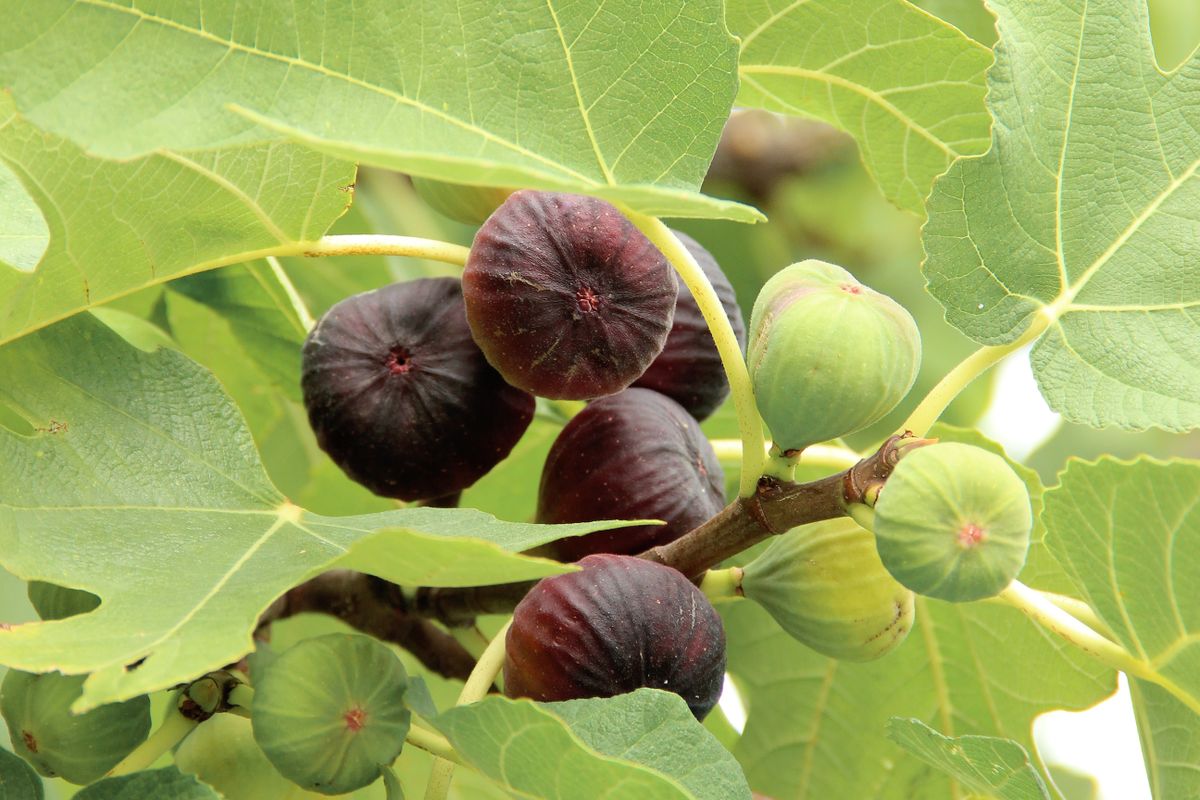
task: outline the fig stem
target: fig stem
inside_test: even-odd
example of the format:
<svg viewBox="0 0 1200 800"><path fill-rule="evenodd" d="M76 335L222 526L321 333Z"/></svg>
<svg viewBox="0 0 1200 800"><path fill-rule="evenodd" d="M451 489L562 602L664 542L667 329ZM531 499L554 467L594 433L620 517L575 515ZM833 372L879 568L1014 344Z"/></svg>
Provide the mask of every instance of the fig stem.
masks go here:
<svg viewBox="0 0 1200 800"><path fill-rule="evenodd" d="M284 291L305 333L312 330L316 326L316 321L306 304L279 261L275 256L268 256L266 260L276 280Z"/></svg>
<svg viewBox="0 0 1200 800"><path fill-rule="evenodd" d="M1059 607L1041 592L1014 580L999 596L1001 600L1020 610L1037 623L1107 666L1124 672L1131 676L1156 684L1173 695L1194 712L1200 714L1200 700L1159 672L1150 664L1136 657L1119 644L1100 634Z"/></svg>
<svg viewBox="0 0 1200 800"><path fill-rule="evenodd" d="M1049 327L1050 319L1038 314L1024 333L1012 342L1002 345L980 347L957 365L923 398L899 429L900 433L908 430L918 437L924 436L944 412L951 402L974 380L1000 361L1038 338Z"/></svg>
<svg viewBox="0 0 1200 800"><path fill-rule="evenodd" d="M863 456L850 448L829 444L818 444L805 448L801 457L804 466L826 466L836 469L844 469L854 466ZM710 444L721 463L740 462L742 451L742 442L737 439L710 439ZM768 441L767 450L772 445Z"/></svg>
<svg viewBox="0 0 1200 800"><path fill-rule="evenodd" d="M506 640L508 631L512 623L510 618L495 635L484 651L465 683L456 704L461 706L480 700L485 697L495 682L504 664L506 652ZM456 762L444 758L440 758L434 762L426 789L425 800L445 800L451 784Z"/></svg>
<svg viewBox="0 0 1200 800"><path fill-rule="evenodd" d="M168 705L167 715L158 728L143 742L107 773L105 777L114 777L146 770L178 743L200 723L181 714L178 707L182 693L177 693Z"/></svg>
<svg viewBox="0 0 1200 800"><path fill-rule="evenodd" d="M660 219L622 208L627 217L667 258L692 294L713 338L729 383L737 415L742 448L742 464L739 495L744 498L755 496L758 480L766 466L766 448L762 422L755 401L749 373L734 331L713 286L690 252Z"/></svg>
<svg viewBox="0 0 1200 800"><path fill-rule="evenodd" d="M414 724L410 729L405 741L441 759L458 764L462 763L461 757L445 737L435 732Z"/></svg>
<svg viewBox="0 0 1200 800"><path fill-rule="evenodd" d="M853 519L859 526L869 531L874 531L874 522L875 512L872 507L864 503L854 503L847 506L847 515Z"/></svg>
<svg viewBox="0 0 1200 800"><path fill-rule="evenodd" d="M743 570L739 567L731 567L726 569L712 570L706 572L699 586L702 592L714 603L720 601L738 598L743 596L742 586Z"/></svg>
<svg viewBox="0 0 1200 800"><path fill-rule="evenodd" d="M302 255L310 257L355 255L390 255L416 257L464 266L470 249L460 245L438 240L416 237L376 234L348 234L325 236L303 249Z"/></svg>

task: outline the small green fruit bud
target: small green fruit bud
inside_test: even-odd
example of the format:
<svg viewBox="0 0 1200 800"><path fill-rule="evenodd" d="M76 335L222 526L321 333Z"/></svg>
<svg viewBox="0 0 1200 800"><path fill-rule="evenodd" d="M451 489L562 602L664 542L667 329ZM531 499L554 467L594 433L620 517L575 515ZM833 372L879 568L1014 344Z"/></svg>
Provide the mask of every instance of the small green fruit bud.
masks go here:
<svg viewBox="0 0 1200 800"><path fill-rule="evenodd" d="M343 794L362 788L379 778L381 765L389 764L400 754L412 718L403 701L408 679L400 661L385 645L367 636L332 634L302 641L272 661L256 687L252 716L255 740L278 771L299 786L325 794Z"/></svg>
<svg viewBox="0 0 1200 800"><path fill-rule="evenodd" d="M861 284L848 271L823 261L809 260L789 266L772 277L762 288L752 312L748 364L759 409L779 449L791 452L859 430L879 420L899 403L911 388L920 366L920 335L910 314L892 299Z"/></svg>
<svg viewBox="0 0 1200 800"><path fill-rule="evenodd" d="M1027 487L1002 457L975 446L958 443L941 443L912 451L900 460L882 490L875 507L874 528L881 561L897 580L917 593L955 602L977 600L998 594L1018 575L1026 559L1032 526L1032 513Z"/></svg>
<svg viewBox="0 0 1200 800"><path fill-rule="evenodd" d="M441 181L417 176L413 176L412 181L415 190L425 203L438 213L448 218L465 224L477 226L482 224L504 201L512 193L510 189L469 185Z"/></svg>
<svg viewBox="0 0 1200 800"><path fill-rule="evenodd" d="M100 778L145 740L151 727L149 698L142 696L124 702L106 705L80 715L70 713L70 706L80 696L85 676L64 676L57 673L33 674L14 670L9 672L0 686L0 711L9 728L14 751L25 759L41 774L47 777L61 777L75 784L87 784Z"/></svg>
<svg viewBox="0 0 1200 800"><path fill-rule="evenodd" d="M802 526L776 538L769 547L745 568L741 586L744 595L762 605L789 635L820 653L842 660L865 661L880 657L899 645L912 627L915 614L913 594L894 580L881 563L871 534L849 519L843 518Z"/></svg>

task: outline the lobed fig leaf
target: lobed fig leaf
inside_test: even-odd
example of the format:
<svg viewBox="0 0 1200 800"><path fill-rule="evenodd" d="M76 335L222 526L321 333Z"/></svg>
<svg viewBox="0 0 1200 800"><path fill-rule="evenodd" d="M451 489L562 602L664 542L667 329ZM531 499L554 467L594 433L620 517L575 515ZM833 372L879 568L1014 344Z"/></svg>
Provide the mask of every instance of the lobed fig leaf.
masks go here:
<svg viewBox="0 0 1200 800"><path fill-rule="evenodd" d="M541 702L615 696L646 687L676 692L700 720L716 705L722 689L725 663L725 635L719 616L706 597L680 573L668 567L635 557L603 554L588 556L578 563L582 570L541 580L517 606L506 640L505 693L510 697L527 697Z"/></svg>
<svg viewBox="0 0 1200 800"><path fill-rule="evenodd" d="M412 717L402 698L408 685L405 670L396 655L380 642L367 636L337 633L304 640L276 658L264 672L256 687L252 716L254 739L280 774L303 788L325 794L347 793L369 785L379 778L381 766L391 764L401 751Z"/></svg>
<svg viewBox="0 0 1200 800"><path fill-rule="evenodd" d="M535 404L533 397L508 385L485 360L468 329L459 281L452 278L432 278L399 283L347 298L329 309L309 335L303 350L302 390L310 422L322 448L352 478L379 495L410 500L447 496L472 484L508 455L532 420Z"/></svg>
<svg viewBox="0 0 1200 800"><path fill-rule="evenodd" d="M894 408L910 390L919 370L921 355L920 335L912 316L894 300L859 283L848 271L827 262L808 260L787 267L767 281L756 300L752 314L748 359L757 405L776 443L783 451L799 451L812 444L843 436L873 424Z"/></svg>
<svg viewBox="0 0 1200 800"><path fill-rule="evenodd" d="M548 548L558 559L573 561L593 553L633 554L673 540L717 514L724 506L724 475L718 459L696 421L672 399L647 389L633 388L591 403L563 428L547 456L540 481L536 521L542 523L582 522L609 519L658 519L666 523L608 530L555 541Z"/></svg>
<svg viewBox="0 0 1200 800"><path fill-rule="evenodd" d="M915 620L914 594L896 581L882 565L871 533L848 518L839 518L800 527L780 536L743 570L742 593L765 608L785 632L803 644L827 656L848 661L868 661L884 655L903 643Z"/></svg>
<svg viewBox="0 0 1200 800"><path fill-rule="evenodd" d="M720 356L708 326L691 291L683 281L678 281L678 292L672 326L663 350L632 386L651 389L672 398L698 420L704 420L720 406L729 394L729 384ZM740 346L744 350L746 342L745 323L732 285L711 253L689 236L678 231L673 231L700 266L715 290Z"/></svg>
<svg viewBox="0 0 1200 800"><path fill-rule="evenodd" d="M524 190L513 193L476 233L463 275L463 291L470 328L490 363L513 385L545 398L592 399L620 391L633 383L662 351L670 329L678 290L674 272L658 249L613 205L593 197Z"/></svg>
<svg viewBox="0 0 1200 800"><path fill-rule="evenodd" d="M977 600L998 594L1021 572L1029 548L1033 519L1027 486L1002 457L973 445L949 442L918 448L902 458L883 487L875 507L874 528L879 555L885 567L901 583L920 594L956 602Z"/></svg>
<svg viewBox="0 0 1200 800"><path fill-rule="evenodd" d="M70 707L82 692L85 675L66 676L56 673L36 674L10 670L0 685L0 711L9 729L14 751L25 759L44 777L60 777L75 784L86 784L99 779L147 738L151 725L149 698L143 695L120 703L105 705L79 715L70 713Z"/></svg>
<svg viewBox="0 0 1200 800"><path fill-rule="evenodd" d="M423 201L438 213L448 218L468 225L479 226L503 203L512 192L508 189L455 183L417 176L412 176L412 185Z"/></svg>
<svg viewBox="0 0 1200 800"><path fill-rule="evenodd" d="M218 714L203 722L185 738L175 752L175 765L183 772L195 776L218 791L224 800L307 800L323 796L307 791L282 776L270 762L255 741L250 720L231 714Z"/></svg>

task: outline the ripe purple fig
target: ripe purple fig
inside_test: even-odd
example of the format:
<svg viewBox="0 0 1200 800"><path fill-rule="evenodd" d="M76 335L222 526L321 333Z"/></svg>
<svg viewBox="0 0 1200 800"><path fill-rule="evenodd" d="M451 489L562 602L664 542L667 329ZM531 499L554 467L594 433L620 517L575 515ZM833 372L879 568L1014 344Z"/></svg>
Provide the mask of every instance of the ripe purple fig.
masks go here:
<svg viewBox="0 0 1200 800"><path fill-rule="evenodd" d="M474 483L509 453L532 420L535 403L531 396L508 385L487 362L469 333L458 280L451 278L431 278L399 283L347 298L330 309L311 332L303 349L302 388L310 422L320 445L350 477L380 495L406 500L439 497L458 491Z"/></svg>
<svg viewBox="0 0 1200 800"><path fill-rule="evenodd" d="M691 291L680 281L672 327L663 350L650 366L632 385L654 390L671 397L698 420L704 420L719 407L729 393L728 381L718 352L708 326ZM676 235L696 260L715 289L742 350L746 344L745 323L732 286L713 256L697 242L685 234L675 231Z"/></svg>
<svg viewBox="0 0 1200 800"><path fill-rule="evenodd" d="M671 326L677 291L675 275L663 255L613 205L592 197L524 190L513 193L477 231L463 275L463 291L471 330L490 363L513 385L540 396L561 399L592 399L617 392L635 382L662 350Z"/></svg>
<svg viewBox="0 0 1200 800"><path fill-rule="evenodd" d="M672 399L647 389L632 388L591 403L564 427L550 450L542 472L536 520L542 523L581 522L608 519L658 519L667 524L630 527L559 540L549 547L557 558L574 561L592 553L634 554L675 539L718 513L724 506L724 475L718 460L697 422Z"/></svg>
<svg viewBox="0 0 1200 800"><path fill-rule="evenodd" d="M668 567L630 556L592 555L580 561L581 571L542 579L517 606L506 640L505 693L509 696L551 701L614 696L646 687L675 692L681 696L698 719L703 719L720 698L725 664L725 637L720 618L706 597L680 573Z"/></svg>

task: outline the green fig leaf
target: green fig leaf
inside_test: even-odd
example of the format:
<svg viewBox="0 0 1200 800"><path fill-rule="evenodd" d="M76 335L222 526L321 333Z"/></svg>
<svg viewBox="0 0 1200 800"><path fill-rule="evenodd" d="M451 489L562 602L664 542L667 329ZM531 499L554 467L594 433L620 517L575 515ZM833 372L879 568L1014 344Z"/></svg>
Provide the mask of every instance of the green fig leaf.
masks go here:
<svg viewBox="0 0 1200 800"><path fill-rule="evenodd" d="M739 105L819 119L850 133L858 143L863 162L893 204L921 215L932 180L957 157L985 152L991 120L984 105L986 71L992 60L989 50L946 23L900 0L842 0L838 3L776 2L769 0L730 0L727 4L728 25L741 39Z"/></svg>
<svg viewBox="0 0 1200 800"><path fill-rule="evenodd" d="M1072 647L1042 632L1014 609L988 604L954 604L918 597L915 626L905 642L885 658L865 663L840 662L819 655L786 635L762 609L747 601L718 606L726 622L730 672L749 710L745 731L733 750L755 791L779 800L818 800L865 797L887 800L953 796L955 780L914 759L903 757L886 735L887 720L895 716L917 718L951 736L978 735L1008 738L1033 751L1032 724L1037 715L1056 708L1083 709L1115 691L1115 675ZM1038 585L1059 583L1053 562L1036 550L1022 576Z"/></svg>
<svg viewBox="0 0 1200 800"><path fill-rule="evenodd" d="M174 685L237 660L253 649L251 634L261 613L285 590L334 566L358 569L407 585L470 585L530 580L575 568L517 553L561 537L615 526L610 522L555 526L504 522L472 509L411 508L349 517L324 517L290 503L267 479L241 416L211 375L176 351L139 351L84 314L0 349L0 400L42 431L26 437L0 427L0 565L25 580L41 580L92 592L103 601L94 612L59 621L18 625L0 631L0 663L29 671L90 672L77 711Z"/></svg>
<svg viewBox="0 0 1200 800"><path fill-rule="evenodd" d="M671 693L646 689L612 698L543 704L497 697L446 711L433 722L468 762L495 780L531 798L572 800L593 795L596 786L607 787L610 795L667 800L749 800L750 793L735 762L695 718L680 697Z"/></svg>
<svg viewBox="0 0 1200 800"><path fill-rule="evenodd" d="M259 143L182 155L158 151L130 161L108 161L90 154L68 141L41 131L15 111L11 94L0 91L0 166L19 171L36 188L30 190L49 226L49 246L32 272L0 268L0 344L84 309L179 276L252 258L258 252L285 244L319 238L349 203L352 196L344 189L354 183L355 166L286 142ZM18 13L22 20L49 7L40 5L17 11L0 10L0 19ZM4 27L2 38L25 25Z"/></svg>
<svg viewBox="0 0 1200 800"><path fill-rule="evenodd" d="M39 206L22 185L17 175L4 161L0 160L0 207L5 210L4 218L0 222L0 268L7 267L26 273L33 272L46 250L50 240L49 228ZM5 113L0 107L0 115Z"/></svg>
<svg viewBox="0 0 1200 800"><path fill-rule="evenodd" d="M276 258L270 258L193 275L171 283L170 288L214 310L227 320L239 343L268 379L290 399L300 401L300 351L311 320L301 319L297 311L298 299L289 294L294 291Z"/></svg>
<svg viewBox="0 0 1200 800"><path fill-rule="evenodd" d="M1200 462L1188 461L1159 462L1145 457L1129 463L1106 457L1096 462L1069 461L1058 486L1046 492L1044 517L1047 545L1074 583L1075 589L1143 668L1143 677L1157 677L1174 686L1193 713L1200 714L1200 599L1194 578L1200 567Z"/></svg>
<svg viewBox="0 0 1200 800"><path fill-rule="evenodd" d="M1030 355L1035 375L1048 404L1073 422L1138 429L1156 426L1180 432L1200 424L1200 242L1200 103L1200 53L1169 74L1155 64L1145 2L1114 0L1049 4L994 0L1000 35L996 64L989 73L988 105L995 117L991 150L981 157L958 160L934 185L924 235L928 289L944 305L948 321L978 342L993 346L1040 338ZM1122 108L1121 124L1113 125L1113 108Z"/></svg>
<svg viewBox="0 0 1200 800"><path fill-rule="evenodd" d="M956 779L968 789L999 800L1052 800L1046 785L1025 748L1013 740L984 736L965 736L947 738L917 719L892 718L887 726L890 739L923 761Z"/></svg>
<svg viewBox="0 0 1200 800"><path fill-rule="evenodd" d="M1130 681L1131 697L1147 773L1152 795L1156 800L1200 796L1200 775L1194 767L1200 762L1200 740L1194 735L1197 727L1197 713L1161 687L1149 682L1135 679Z"/></svg>
<svg viewBox="0 0 1200 800"><path fill-rule="evenodd" d="M31 581L28 586L28 598L40 618L47 621L62 619L92 611L99 605L100 599L90 593L41 581Z"/></svg>
<svg viewBox="0 0 1200 800"><path fill-rule="evenodd" d="M0 38L0 79L34 123L108 157L127 158L159 149L190 151L284 135L330 155L448 181L590 193L653 215L761 219L757 210L701 195L698 191L736 94L737 43L725 27L721 0L693 0L684 6L669 0L611 0L602 6L537 0L461 0L424 6L371 0L328 13L323 6L275 0L256 4L251 14L232 0L195 7L137 1L128 3L2 0L0 18L22 17L22 26L8 26Z"/></svg>
<svg viewBox="0 0 1200 800"><path fill-rule="evenodd" d="M82 790L75 795L75 800L145 800L150 797L156 800L219 800L220 796L210 787L200 782L195 776L182 774L175 766L140 772L124 776L105 779Z"/></svg>
<svg viewBox="0 0 1200 800"><path fill-rule="evenodd" d="M0 748L0 797L10 798L20 798L24 800L44 800L44 788L41 778L26 761L4 748Z"/></svg>

